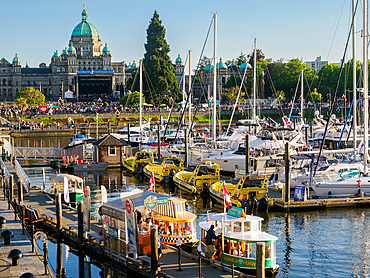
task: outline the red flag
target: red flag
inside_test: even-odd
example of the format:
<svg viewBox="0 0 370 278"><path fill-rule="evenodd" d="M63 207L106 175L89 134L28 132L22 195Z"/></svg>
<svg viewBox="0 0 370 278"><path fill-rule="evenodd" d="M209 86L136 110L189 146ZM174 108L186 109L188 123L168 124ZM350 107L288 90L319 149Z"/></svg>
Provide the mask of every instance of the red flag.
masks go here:
<svg viewBox="0 0 370 278"><path fill-rule="evenodd" d="M231 204L230 195L226 187L224 182L223 181L224 195L224 196L228 210L231 206Z"/></svg>
<svg viewBox="0 0 370 278"><path fill-rule="evenodd" d="M209 216L209 212L207 210L207 222L211 221L210 220Z"/></svg>
<svg viewBox="0 0 370 278"><path fill-rule="evenodd" d="M149 183L148 191L153 192L154 192L155 181L154 177L154 173L152 170L151 177Z"/></svg>

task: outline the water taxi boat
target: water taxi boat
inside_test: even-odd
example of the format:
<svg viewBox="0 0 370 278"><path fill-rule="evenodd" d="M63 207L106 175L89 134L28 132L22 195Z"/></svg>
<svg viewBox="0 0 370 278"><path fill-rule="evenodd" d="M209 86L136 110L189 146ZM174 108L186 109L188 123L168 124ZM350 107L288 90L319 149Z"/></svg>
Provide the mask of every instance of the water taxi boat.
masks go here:
<svg viewBox="0 0 370 278"><path fill-rule="evenodd" d="M154 161L154 157L152 152L144 151L139 151L133 156L126 158L123 162L123 166L125 170L131 173L142 173L144 168L146 164L155 162Z"/></svg>
<svg viewBox="0 0 370 278"><path fill-rule="evenodd" d="M184 247L191 247L199 242L196 232L195 220L197 216L193 213L186 210L185 206L186 200L164 194L135 189L131 192L121 193L121 196L112 199L105 203L101 207L101 211L103 223L103 229L107 239L105 247L117 253L125 254L126 238L131 232L126 230L128 214L127 207L127 202L132 202L134 207L131 211L134 211L134 238L138 237L137 253L140 255L150 252L150 227L153 223L158 226L159 235L162 243L171 245L175 245L179 239Z"/></svg>
<svg viewBox="0 0 370 278"><path fill-rule="evenodd" d="M210 220L198 223L201 229L201 243L199 247L201 255L205 256L214 260L217 260L228 265L232 264L239 270L250 275L256 275L256 251L257 243L261 242L265 242L265 277L276 277L280 266L276 262L276 245L277 237L261 231L261 225L263 218L257 216L243 215L243 209L233 207L226 213L221 213L210 215ZM223 233L222 237L215 241L216 252L213 254L205 254L206 250L205 239L207 232L212 224L215 226L215 233Z"/></svg>
<svg viewBox="0 0 370 278"><path fill-rule="evenodd" d="M181 171L175 174L173 178L174 184L181 190L187 193L192 194L198 194L205 193L209 190L209 186L213 183L219 181L220 177L220 168L218 164L212 163L211 162L206 164L198 165L193 172L185 171Z"/></svg>
<svg viewBox="0 0 370 278"><path fill-rule="evenodd" d="M65 181L67 182L69 190L69 193L70 203L76 203L83 200L83 179L79 177L73 175L67 174L60 174L50 177L49 182L49 187L47 191L47 193L53 197L55 196L55 190L62 195L62 200L64 200L63 195L64 197L64 191Z"/></svg>
<svg viewBox="0 0 370 278"><path fill-rule="evenodd" d="M268 198L268 186L269 180L267 176L264 177L261 186L261 179L256 179L249 175L244 175L237 183L223 182L219 181L212 184L210 190L210 195L213 199L219 203L224 204L224 185L229 193L231 202L233 206L239 207L246 208L252 211L256 209L266 210L273 205L273 200Z"/></svg>
<svg viewBox="0 0 370 278"><path fill-rule="evenodd" d="M154 173L154 177L155 181L160 182L169 182L177 172L183 170L184 168L184 163L182 159L183 158L164 158L160 164L147 164L144 168L143 174L150 179L152 171Z"/></svg>

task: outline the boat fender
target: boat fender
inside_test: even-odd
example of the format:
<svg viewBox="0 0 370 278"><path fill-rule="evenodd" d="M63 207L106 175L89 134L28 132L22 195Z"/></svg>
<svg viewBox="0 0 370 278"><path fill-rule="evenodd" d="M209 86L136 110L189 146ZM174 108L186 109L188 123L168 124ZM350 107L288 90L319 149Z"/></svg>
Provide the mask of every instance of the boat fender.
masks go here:
<svg viewBox="0 0 370 278"><path fill-rule="evenodd" d="M361 180L358 180L358 187L361 187ZM359 190L360 190L360 189L359 188Z"/></svg>
<svg viewBox="0 0 370 278"><path fill-rule="evenodd" d="M250 199L250 205L249 209L252 214L253 212L258 210L258 206L259 202L257 197L254 197Z"/></svg>
<svg viewBox="0 0 370 278"><path fill-rule="evenodd" d="M249 200L248 200L242 199L244 200L239 200L240 204L241 202L241 206L244 210L244 208L249 208Z"/></svg>

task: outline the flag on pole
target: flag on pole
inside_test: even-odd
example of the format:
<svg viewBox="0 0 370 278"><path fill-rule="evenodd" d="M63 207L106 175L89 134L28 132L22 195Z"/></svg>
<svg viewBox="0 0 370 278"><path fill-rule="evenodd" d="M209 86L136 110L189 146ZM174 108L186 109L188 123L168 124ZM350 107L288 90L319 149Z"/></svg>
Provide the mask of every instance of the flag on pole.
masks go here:
<svg viewBox="0 0 370 278"><path fill-rule="evenodd" d="M68 179L65 176L64 178L64 199L65 203L69 203L70 202L69 195Z"/></svg>
<svg viewBox="0 0 370 278"><path fill-rule="evenodd" d="M211 221L210 220L209 216L209 212L207 210L207 222Z"/></svg>
<svg viewBox="0 0 370 278"><path fill-rule="evenodd" d="M68 123L71 123L72 121L72 119L70 115L69 118L67 120Z"/></svg>
<svg viewBox="0 0 370 278"><path fill-rule="evenodd" d="M149 183L148 191L153 192L156 190L154 188L155 186L154 172L152 170L151 177Z"/></svg>
<svg viewBox="0 0 370 278"><path fill-rule="evenodd" d="M224 200L226 201L226 205L228 209L232 206L231 205L230 195L226 187L224 182L223 181L224 195Z"/></svg>

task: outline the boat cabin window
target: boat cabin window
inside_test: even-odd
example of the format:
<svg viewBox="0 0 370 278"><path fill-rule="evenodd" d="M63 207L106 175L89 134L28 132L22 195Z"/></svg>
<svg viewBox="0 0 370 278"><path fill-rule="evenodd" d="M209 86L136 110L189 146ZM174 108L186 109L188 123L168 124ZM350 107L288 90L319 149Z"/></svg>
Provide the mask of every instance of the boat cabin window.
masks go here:
<svg viewBox="0 0 370 278"><path fill-rule="evenodd" d="M265 245L265 259L269 259L274 258L276 257L275 250L275 242L266 242Z"/></svg>
<svg viewBox="0 0 370 278"><path fill-rule="evenodd" d="M180 202L176 204L174 204L176 213L182 212L185 211L185 202Z"/></svg>

